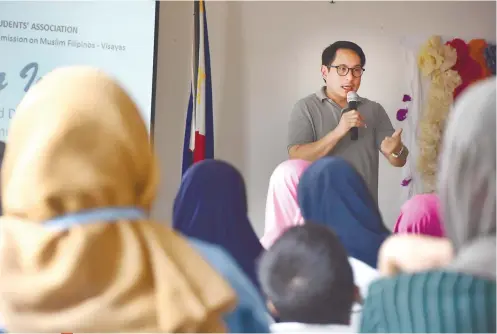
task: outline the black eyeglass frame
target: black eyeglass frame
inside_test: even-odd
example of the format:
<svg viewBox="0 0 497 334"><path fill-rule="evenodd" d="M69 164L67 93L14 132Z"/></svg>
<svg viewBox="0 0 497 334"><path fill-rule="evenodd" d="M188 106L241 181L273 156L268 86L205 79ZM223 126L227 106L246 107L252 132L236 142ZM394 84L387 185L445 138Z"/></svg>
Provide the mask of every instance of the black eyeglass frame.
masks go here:
<svg viewBox="0 0 497 334"><path fill-rule="evenodd" d="M330 68L335 68L338 75L341 76L346 76L352 69L352 75L357 78L362 76L365 70L365 68L361 67L356 67L350 68L343 64L339 64L341 65L335 65L337 66L331 65L327 66L328 70L330 70ZM347 72L344 73L346 74L341 74L337 71L339 67L343 67L347 68ZM358 70L359 69L361 70L361 74L358 76L354 75L354 70Z"/></svg>

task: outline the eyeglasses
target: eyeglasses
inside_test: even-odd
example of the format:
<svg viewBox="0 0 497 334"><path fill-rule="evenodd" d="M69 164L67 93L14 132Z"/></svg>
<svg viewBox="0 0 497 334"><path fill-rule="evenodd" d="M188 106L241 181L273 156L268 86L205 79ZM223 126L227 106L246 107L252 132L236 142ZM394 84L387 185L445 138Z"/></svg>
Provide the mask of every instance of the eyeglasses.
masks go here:
<svg viewBox="0 0 497 334"><path fill-rule="evenodd" d="M362 75L365 70L364 68L358 66L356 67L350 68L345 65L338 65L336 66L330 65L329 64L328 69L333 68L335 68L339 76L346 76L349 72L351 69L353 77L361 77Z"/></svg>

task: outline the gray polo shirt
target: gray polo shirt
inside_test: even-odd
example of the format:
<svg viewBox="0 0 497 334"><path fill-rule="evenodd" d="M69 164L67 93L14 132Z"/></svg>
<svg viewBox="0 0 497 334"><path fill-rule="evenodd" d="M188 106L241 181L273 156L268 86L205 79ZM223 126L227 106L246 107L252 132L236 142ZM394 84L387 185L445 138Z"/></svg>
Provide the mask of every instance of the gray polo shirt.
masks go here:
<svg viewBox="0 0 497 334"><path fill-rule="evenodd" d="M369 188L376 202L378 201L378 180L380 145L384 137L393 135L394 129L384 108L378 103L361 97L357 111L364 117L367 128L359 128L359 135L358 140L352 141L349 133L341 139L329 154L331 156L339 156L351 163L362 176ZM310 143L319 140L338 126L341 116L342 108L326 96L324 86L319 91L304 98L297 102L292 110L289 122L288 143L288 149L294 145Z"/></svg>

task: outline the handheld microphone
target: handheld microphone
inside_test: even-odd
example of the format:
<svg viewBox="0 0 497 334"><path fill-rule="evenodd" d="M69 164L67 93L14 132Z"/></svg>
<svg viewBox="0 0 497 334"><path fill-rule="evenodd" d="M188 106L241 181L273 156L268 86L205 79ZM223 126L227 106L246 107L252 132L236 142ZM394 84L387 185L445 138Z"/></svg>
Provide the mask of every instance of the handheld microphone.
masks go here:
<svg viewBox="0 0 497 334"><path fill-rule="evenodd" d="M348 109L351 110L357 110L359 99L359 95L355 92L350 90L347 94ZM350 129L351 136L351 140L358 140L358 127L354 127Z"/></svg>

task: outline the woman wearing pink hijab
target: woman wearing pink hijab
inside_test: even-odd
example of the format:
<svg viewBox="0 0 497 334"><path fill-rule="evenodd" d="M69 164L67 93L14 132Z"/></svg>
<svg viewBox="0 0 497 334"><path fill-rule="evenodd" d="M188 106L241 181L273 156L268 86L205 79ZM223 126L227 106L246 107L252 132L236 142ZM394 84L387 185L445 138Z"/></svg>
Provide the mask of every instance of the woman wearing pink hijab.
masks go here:
<svg viewBox="0 0 497 334"><path fill-rule="evenodd" d="M402 205L400 216L399 216L394 228L394 233L411 234L418 234L436 237L444 237L445 234L442 222L440 217L439 202L439 197L435 194L419 194L410 199Z"/></svg>
<svg viewBox="0 0 497 334"><path fill-rule="evenodd" d="M312 162L298 159L293 159L284 161L276 167L270 179L266 205L264 234L260 241L264 248L268 249L281 234L288 228L294 226L303 224L303 220L297 200L297 187L301 176L304 171Z"/></svg>

